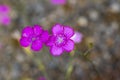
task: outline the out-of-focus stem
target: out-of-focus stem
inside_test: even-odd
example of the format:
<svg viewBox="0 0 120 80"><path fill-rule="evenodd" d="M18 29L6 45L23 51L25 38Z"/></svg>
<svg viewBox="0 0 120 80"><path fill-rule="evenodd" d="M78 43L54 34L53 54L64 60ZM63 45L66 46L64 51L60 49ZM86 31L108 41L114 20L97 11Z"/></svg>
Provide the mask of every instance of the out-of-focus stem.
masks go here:
<svg viewBox="0 0 120 80"><path fill-rule="evenodd" d="M88 60L91 64L96 73L99 78L100 80L101 78L99 71L96 69L96 67L92 61L93 60L87 59L87 62Z"/></svg>
<svg viewBox="0 0 120 80"><path fill-rule="evenodd" d="M65 80L69 80L72 72L73 70L73 66L72 61L73 63L73 57L71 57L70 62L69 61L68 66L65 77Z"/></svg>
<svg viewBox="0 0 120 80"><path fill-rule="evenodd" d="M34 61L37 65L40 71L42 71L42 72L44 75L46 79L46 80L50 80L46 72L45 66L44 65L40 59L34 59Z"/></svg>
<svg viewBox="0 0 120 80"><path fill-rule="evenodd" d="M73 70L73 65L71 63L68 68L66 73L65 80L69 80L70 77Z"/></svg>
<svg viewBox="0 0 120 80"><path fill-rule="evenodd" d="M44 64L42 63L42 59L41 61L39 57L39 59L34 56L32 52L31 52L29 48L24 49L25 53L26 51L27 56L29 56L35 63L38 67L41 72L42 70L42 72L44 75L46 79L46 80L50 80L46 72L46 70Z"/></svg>

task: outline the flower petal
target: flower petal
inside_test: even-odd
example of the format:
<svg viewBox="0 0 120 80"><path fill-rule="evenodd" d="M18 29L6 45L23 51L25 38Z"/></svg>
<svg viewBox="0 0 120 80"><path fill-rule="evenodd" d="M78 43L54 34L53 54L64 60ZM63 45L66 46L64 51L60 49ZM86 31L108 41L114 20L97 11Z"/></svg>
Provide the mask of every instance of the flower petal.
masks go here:
<svg viewBox="0 0 120 80"><path fill-rule="evenodd" d="M20 45L24 47L28 47L30 44L31 40L27 38L23 37L20 39Z"/></svg>
<svg viewBox="0 0 120 80"><path fill-rule="evenodd" d="M37 36L41 34L42 33L42 29L41 26L37 25L34 25L33 30L34 35Z"/></svg>
<svg viewBox="0 0 120 80"><path fill-rule="evenodd" d="M69 38L73 36L74 35L74 31L71 27L67 26L68 27L64 27L64 33L67 38Z"/></svg>
<svg viewBox="0 0 120 80"><path fill-rule="evenodd" d="M59 24L57 24L53 26L52 31L54 35L56 35L62 33L63 33L63 26Z"/></svg>
<svg viewBox="0 0 120 80"><path fill-rule="evenodd" d="M39 40L35 40L32 42L31 49L35 51L39 51L42 47L42 42L38 39Z"/></svg>
<svg viewBox="0 0 120 80"><path fill-rule="evenodd" d="M68 52L72 51L74 48L74 42L72 40L68 40L67 42L63 47L64 50Z"/></svg>
<svg viewBox="0 0 120 80"><path fill-rule="evenodd" d="M28 26L26 27L22 30L22 37L27 37L27 38L32 36L33 32L33 31L32 27Z"/></svg>
<svg viewBox="0 0 120 80"><path fill-rule="evenodd" d="M74 41L76 43L78 43L82 41L83 35L81 33L77 32L75 32L75 33L70 39Z"/></svg>
<svg viewBox="0 0 120 80"><path fill-rule="evenodd" d="M5 17L4 15L2 19L1 17L2 21L2 24L7 25L8 25L12 22L11 21L10 17L6 15ZM1 20L0 21L1 23Z"/></svg>
<svg viewBox="0 0 120 80"><path fill-rule="evenodd" d="M10 11L10 7L6 5L0 5L0 13L4 14L8 14Z"/></svg>
<svg viewBox="0 0 120 80"><path fill-rule="evenodd" d="M53 45L50 49L51 54L54 56L60 56L62 54L63 50L61 47L54 46Z"/></svg>
<svg viewBox="0 0 120 80"><path fill-rule="evenodd" d="M49 38L47 42L46 43L47 46L53 46L55 42L55 36L49 36Z"/></svg>
<svg viewBox="0 0 120 80"><path fill-rule="evenodd" d="M41 41L43 42L47 42L49 37L49 35L48 31L43 31L40 37Z"/></svg>

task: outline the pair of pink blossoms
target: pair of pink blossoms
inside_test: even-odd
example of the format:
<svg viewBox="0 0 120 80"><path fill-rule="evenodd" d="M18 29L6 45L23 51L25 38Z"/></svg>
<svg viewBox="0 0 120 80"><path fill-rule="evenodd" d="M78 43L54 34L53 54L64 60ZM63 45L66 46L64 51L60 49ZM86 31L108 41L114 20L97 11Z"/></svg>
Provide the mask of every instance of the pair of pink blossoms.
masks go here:
<svg viewBox="0 0 120 80"><path fill-rule="evenodd" d="M0 24L5 25L9 25L11 22L10 15L9 17L10 11L10 7L6 5L0 5Z"/></svg>
<svg viewBox="0 0 120 80"><path fill-rule="evenodd" d="M44 44L49 47L50 47L50 51L53 56L57 56L61 55L64 51L69 52L73 50L74 48L74 44L80 42L82 38L82 34L81 34L77 32L74 33L74 31L70 26L66 26L59 24L55 24L52 28L52 34L49 34L48 31L42 29L42 27L38 25L34 25L33 27L29 26L25 27L22 31L22 33L20 41L21 46L25 47L29 47L27 46L31 45L31 49L35 51L37 51L41 50L41 49L43 45Z"/></svg>

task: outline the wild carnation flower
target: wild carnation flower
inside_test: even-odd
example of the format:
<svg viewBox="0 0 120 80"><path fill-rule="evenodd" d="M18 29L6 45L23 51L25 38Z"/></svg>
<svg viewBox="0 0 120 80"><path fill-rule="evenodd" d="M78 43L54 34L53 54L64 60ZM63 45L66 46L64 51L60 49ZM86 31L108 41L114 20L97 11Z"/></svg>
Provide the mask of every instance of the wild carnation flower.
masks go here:
<svg viewBox="0 0 120 80"><path fill-rule="evenodd" d="M45 77L39 77L38 80L46 80Z"/></svg>
<svg viewBox="0 0 120 80"><path fill-rule="evenodd" d="M5 25L9 25L11 21L9 14L10 12L10 7L6 5L0 5L0 24Z"/></svg>
<svg viewBox="0 0 120 80"><path fill-rule="evenodd" d="M70 38L76 43L80 43L82 41L83 35L83 34L79 32L75 32L75 34Z"/></svg>
<svg viewBox="0 0 120 80"><path fill-rule="evenodd" d="M49 36L48 31L43 30L41 27L42 26L36 25L33 26L35 27L31 27L29 26L25 27L22 31L22 33L20 41L21 46L25 47L29 47L27 46L31 45L31 49L35 51L39 51L42 47L43 43L44 43L48 40Z"/></svg>
<svg viewBox="0 0 120 80"><path fill-rule="evenodd" d="M51 0L51 3L54 5L62 5L66 4L67 1L65 0Z"/></svg>
<svg viewBox="0 0 120 80"><path fill-rule="evenodd" d="M74 44L73 40L69 39L74 35L74 30L70 27L69 26L65 26L58 24L57 24L53 26L52 31L53 34L50 36L49 41L47 44L49 47L50 45L50 51L53 56L58 56L62 54L64 50L65 51L69 52L72 51L74 48Z"/></svg>

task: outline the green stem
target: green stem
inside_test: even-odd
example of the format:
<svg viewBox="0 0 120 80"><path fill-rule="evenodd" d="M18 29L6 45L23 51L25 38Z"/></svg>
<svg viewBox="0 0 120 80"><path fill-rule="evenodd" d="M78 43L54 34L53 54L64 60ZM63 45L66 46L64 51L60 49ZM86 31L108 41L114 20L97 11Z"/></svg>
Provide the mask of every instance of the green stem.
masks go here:
<svg viewBox="0 0 120 80"><path fill-rule="evenodd" d="M42 58L37 59L39 58L37 58L33 55L31 56L29 55L27 54L29 57L30 56L30 57L35 63L38 67L41 72L42 70L43 75L45 76L46 80L50 80L47 73L46 72L45 66L42 62L42 60L39 60Z"/></svg>
<svg viewBox="0 0 120 80"><path fill-rule="evenodd" d="M71 60L68 64L68 66L65 77L65 80L69 80L70 77L73 70L73 63L72 65L73 58L69 59Z"/></svg>
<svg viewBox="0 0 120 80"><path fill-rule="evenodd" d="M88 60L91 64L96 73L99 78L100 80L101 78L100 74L96 67L92 61L93 60L87 59L87 62Z"/></svg>

